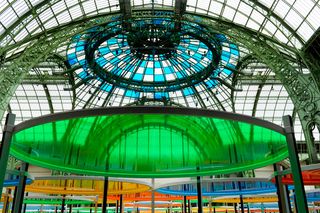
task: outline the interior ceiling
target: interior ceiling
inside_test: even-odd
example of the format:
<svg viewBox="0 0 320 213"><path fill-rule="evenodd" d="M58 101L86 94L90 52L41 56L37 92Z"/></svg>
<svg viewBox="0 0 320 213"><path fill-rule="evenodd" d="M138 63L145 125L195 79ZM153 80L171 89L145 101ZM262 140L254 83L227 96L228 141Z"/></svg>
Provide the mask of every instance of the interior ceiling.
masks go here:
<svg viewBox="0 0 320 213"><path fill-rule="evenodd" d="M319 21L320 7L319 0L191 0L186 1L185 15L196 14L226 23L237 28L243 28L254 35L262 37L270 45L294 59L319 27ZM86 23L93 19L111 14L121 14L121 3L116 0L1 0L0 5L0 48L1 58L9 63L37 39L41 38L56 32L65 27L74 23ZM77 88L73 90L67 75L55 75L65 71L65 67L57 60L48 60L33 67L17 88L9 104L9 110L17 115L17 123L31 118L50 113L75 109L104 106L116 106L130 104L137 102L135 96L125 96L127 90L120 87L113 89L111 98L108 92L94 92L94 83L82 83L76 77L74 84L80 84ZM198 95L171 94L171 100L178 106L203 107L229 111L255 116L281 125L282 115L293 113L293 104L284 87L269 67L264 64L254 60L248 60L247 64L241 68L242 72L251 75L237 75L237 85L231 77L225 81L235 89L219 83L219 89L215 88L211 90L201 87L192 89ZM159 10L174 12L177 4L174 0L130 0L131 10L139 15L141 11ZM237 63L244 61L250 54L250 49L242 45L238 45L239 57ZM56 55L67 61L68 43L55 50ZM298 141L304 140L299 119L296 119L296 136ZM302 73L309 73L309 69L301 69Z"/></svg>

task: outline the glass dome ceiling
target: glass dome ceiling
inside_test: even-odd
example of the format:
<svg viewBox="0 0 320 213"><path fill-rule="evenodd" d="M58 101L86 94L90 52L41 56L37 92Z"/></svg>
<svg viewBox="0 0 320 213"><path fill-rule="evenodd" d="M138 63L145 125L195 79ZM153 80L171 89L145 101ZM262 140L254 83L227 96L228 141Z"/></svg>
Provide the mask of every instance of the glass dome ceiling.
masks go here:
<svg viewBox="0 0 320 213"><path fill-rule="evenodd" d="M208 90L218 89L220 83L228 84L225 80L230 80L239 58L239 51L237 45L229 41L224 35L211 32L207 29L195 23L179 22L172 19L162 19L140 19L131 21L125 29L121 21L115 21L103 26L92 28L81 34L75 36L67 51L67 60L71 68L75 68L75 77L81 81L92 85L93 88L97 88L109 94L114 86L125 89L124 96L139 99L145 97L151 100L168 100L178 91L184 96L194 95L196 86Z"/></svg>

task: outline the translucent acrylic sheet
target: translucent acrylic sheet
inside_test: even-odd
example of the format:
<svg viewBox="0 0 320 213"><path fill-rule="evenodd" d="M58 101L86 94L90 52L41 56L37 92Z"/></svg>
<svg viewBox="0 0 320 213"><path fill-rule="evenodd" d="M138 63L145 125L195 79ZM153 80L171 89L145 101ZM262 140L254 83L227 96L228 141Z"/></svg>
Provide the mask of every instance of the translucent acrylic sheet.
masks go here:
<svg viewBox="0 0 320 213"><path fill-rule="evenodd" d="M93 116L69 119L47 123L28 128L14 134L12 141L11 154L18 158L39 166L82 174L103 175L129 177L174 177L221 174L247 170L268 165L283 159L287 156L287 149L285 136L277 132L263 127L241 122L201 116L165 114L119 114L113 115Z"/></svg>
<svg viewBox="0 0 320 213"><path fill-rule="evenodd" d="M74 179L67 180L61 179L63 180L36 180L30 185L25 188L27 192L43 193L50 194L62 194L83 195L98 195L103 196L104 181L100 180L72 180ZM134 193L138 193L147 191L151 188L149 186L141 184L127 182L109 181L108 184L108 194L111 195L127 194Z"/></svg>

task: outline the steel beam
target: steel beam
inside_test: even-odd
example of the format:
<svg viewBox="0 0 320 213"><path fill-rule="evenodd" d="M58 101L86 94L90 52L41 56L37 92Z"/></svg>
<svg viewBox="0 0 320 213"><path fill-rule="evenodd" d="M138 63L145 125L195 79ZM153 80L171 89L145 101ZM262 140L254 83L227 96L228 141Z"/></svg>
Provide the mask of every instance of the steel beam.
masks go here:
<svg viewBox="0 0 320 213"><path fill-rule="evenodd" d="M12 213L21 213L22 211L24 195L26 183L27 178L26 173L28 170L28 168L29 164L24 162L24 164L23 162L20 168L19 181L18 187L17 185L15 195L12 211Z"/></svg>
<svg viewBox="0 0 320 213"><path fill-rule="evenodd" d="M288 196L287 188L286 187L282 182L282 176L281 176L277 174L275 177L275 183L277 190L278 201L279 211L281 213L291 213L290 204L290 199ZM278 164L273 164L273 166L275 173L277 173L281 170L281 166Z"/></svg>
<svg viewBox="0 0 320 213"><path fill-rule="evenodd" d="M197 196L198 204L197 202L198 206L198 213L202 213L203 211L202 195L201 179L201 177L199 176L197 176Z"/></svg>
<svg viewBox="0 0 320 213"><path fill-rule="evenodd" d="M105 177L104 180L104 188L103 192L102 207L102 213L107 213L107 202L108 190L108 186L109 180L108 182L108 177Z"/></svg>
<svg viewBox="0 0 320 213"><path fill-rule="evenodd" d="M15 119L15 114L9 113L8 112L6 119L2 137L2 140L0 146L0 193L2 192L6 171L9 155L10 146Z"/></svg>
<svg viewBox="0 0 320 213"><path fill-rule="evenodd" d="M302 177L300 164L298 155L297 151L296 142L294 134L292 119L290 115L288 115L283 117L283 122L285 130L287 143L288 144L289 158L291 166L293 177L294 182L296 199L295 199L297 206L298 213L304 213L308 212L308 208L305 191Z"/></svg>

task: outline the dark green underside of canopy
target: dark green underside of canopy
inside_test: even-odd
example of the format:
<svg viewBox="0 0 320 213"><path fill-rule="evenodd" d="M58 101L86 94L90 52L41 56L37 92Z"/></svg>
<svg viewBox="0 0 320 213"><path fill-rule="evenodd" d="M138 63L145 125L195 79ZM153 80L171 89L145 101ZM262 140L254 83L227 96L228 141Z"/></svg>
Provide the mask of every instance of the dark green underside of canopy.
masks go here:
<svg viewBox="0 0 320 213"><path fill-rule="evenodd" d="M252 169L268 165L281 160L287 156L287 149L285 136L270 129L242 122L200 116L165 114L119 114L115 115L104 115L84 117L47 123L28 128L14 134L11 146L11 154L20 159L42 167L61 170L74 173L93 175L101 175L131 177L174 177L221 174L235 172Z"/></svg>

